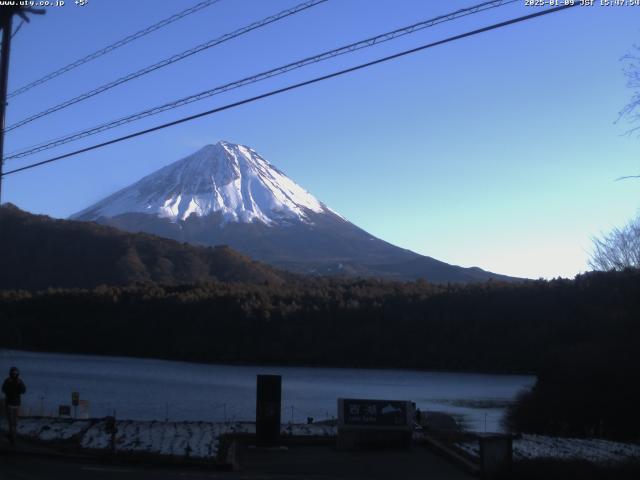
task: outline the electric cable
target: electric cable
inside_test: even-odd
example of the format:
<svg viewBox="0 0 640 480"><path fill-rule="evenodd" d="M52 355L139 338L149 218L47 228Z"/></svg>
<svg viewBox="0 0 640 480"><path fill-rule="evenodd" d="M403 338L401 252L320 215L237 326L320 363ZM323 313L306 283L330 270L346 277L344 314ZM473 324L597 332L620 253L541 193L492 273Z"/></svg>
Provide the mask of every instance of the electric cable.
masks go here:
<svg viewBox="0 0 640 480"><path fill-rule="evenodd" d="M216 38L192 48L148 66L140 70L131 73L49 108L21 120L5 128L5 133L9 132L36 120L66 108L70 106L109 90L119 85L126 83L142 76L179 61L254 30L275 22L327 1L329 0L310 0L296 6L273 15L232 32Z"/></svg>
<svg viewBox="0 0 640 480"><path fill-rule="evenodd" d="M221 0L205 0L195 5L130 35L88 55L54 71L26 85L15 90L7 95L7 98L11 98L21 94L33 88L89 62L123 46L147 35L174 22L219 2Z"/></svg>
<svg viewBox="0 0 640 480"><path fill-rule="evenodd" d="M8 171L3 173L2 177L38 167L47 164L110 145L196 119L250 103L282 93L343 75L415 53L430 48L514 24L530 20L535 18L578 6L578 2L548 9L494 24L417 47L338 71L271 91L186 117L110 140L51 158Z"/></svg>
<svg viewBox="0 0 640 480"><path fill-rule="evenodd" d="M22 158L93 135L136 121L216 95L282 74L309 65L398 38L441 23L450 21L486 10L513 3L520 0L493 0L423 21L353 43L275 68L192 95L176 100L68 135L27 147L21 149L6 156L4 160Z"/></svg>

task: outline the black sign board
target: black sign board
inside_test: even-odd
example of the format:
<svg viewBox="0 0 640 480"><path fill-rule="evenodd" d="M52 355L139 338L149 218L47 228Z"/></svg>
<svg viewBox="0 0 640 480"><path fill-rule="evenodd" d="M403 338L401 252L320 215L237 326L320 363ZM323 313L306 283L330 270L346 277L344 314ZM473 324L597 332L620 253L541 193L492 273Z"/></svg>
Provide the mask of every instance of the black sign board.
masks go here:
<svg viewBox="0 0 640 480"><path fill-rule="evenodd" d="M71 414L71 406L67 405L59 405L59 416L70 416Z"/></svg>
<svg viewBox="0 0 640 480"><path fill-rule="evenodd" d="M256 434L258 444L267 446L268 445L274 446L279 442L280 432L281 410L281 384L282 378L278 375L257 375L256 421Z"/></svg>
<svg viewBox="0 0 640 480"><path fill-rule="evenodd" d="M347 426L393 427L406 427L409 420L408 407L411 403L404 401L370 400L365 399L344 399L341 409L342 417L342 425Z"/></svg>

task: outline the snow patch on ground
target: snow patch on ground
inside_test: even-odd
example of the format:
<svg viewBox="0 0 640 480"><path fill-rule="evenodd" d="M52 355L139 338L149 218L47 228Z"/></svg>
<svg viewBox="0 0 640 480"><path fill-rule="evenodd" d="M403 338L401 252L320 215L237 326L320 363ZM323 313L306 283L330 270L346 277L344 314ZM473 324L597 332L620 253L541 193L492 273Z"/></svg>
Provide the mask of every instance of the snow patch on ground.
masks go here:
<svg viewBox="0 0 640 480"><path fill-rule="evenodd" d="M116 424L115 444L117 452L139 453L207 459L215 457L218 453L219 437L224 434L233 433L255 433L255 424L247 422L173 422L120 420ZM107 423L103 420L81 420L46 418L20 418L18 425L18 435L34 440L52 442L75 440L82 449L105 450L111 448L111 435L107 430ZM336 436L336 427L318 424L304 425L282 425L282 434L290 436ZM0 424L0 430L7 431L6 421Z"/></svg>
<svg viewBox="0 0 640 480"><path fill-rule="evenodd" d="M115 436L116 450L121 452L140 453L197 458L211 458L216 456L218 449L220 435L227 433L252 433L256 430L253 425L244 423L180 422L139 421L124 420L116 422L117 432ZM110 436L107 432L105 422L99 420L86 432L81 441L81 447L88 449L105 449L110 447Z"/></svg>
<svg viewBox="0 0 640 480"><path fill-rule="evenodd" d="M547 458L573 460L577 459L589 461L598 464L609 464L622 463L630 461L640 461L640 445L636 444L616 442L598 439L582 439L553 437L525 434L513 441L514 461L541 458ZM456 443L457 447L473 457L479 457L479 442Z"/></svg>
<svg viewBox="0 0 640 480"><path fill-rule="evenodd" d="M333 436L337 435L337 430L335 426L320 424L291 424L287 425L283 425L281 431L282 435L301 436Z"/></svg>
<svg viewBox="0 0 640 480"><path fill-rule="evenodd" d="M178 422L118 420L116 424L117 432L115 436L116 450L120 452L137 453L209 459L217 456L220 436L229 433L255 434L255 424L248 422ZM598 464L613 464L640 460L640 444L625 443L596 439L564 438L525 434L513 440L514 461L543 458L586 460ZM76 442L81 449L104 450L111 448L111 434L107 432L106 422L101 419L83 420L52 418L20 418L18 425L18 434L23 437L44 442ZM335 426L320 424L284 424L280 430L283 436L314 436L329 437L338 434ZM456 443L456 447L473 457L479 457L479 442ZM0 419L0 431L7 431L6 419Z"/></svg>
<svg viewBox="0 0 640 480"><path fill-rule="evenodd" d="M78 438L89 428L89 423L85 420L60 419L54 418L41 419L37 418L28 418L26 419L20 419L18 426L18 434L25 437L45 441L65 441ZM7 431L8 427L5 418L0 423L0 431Z"/></svg>

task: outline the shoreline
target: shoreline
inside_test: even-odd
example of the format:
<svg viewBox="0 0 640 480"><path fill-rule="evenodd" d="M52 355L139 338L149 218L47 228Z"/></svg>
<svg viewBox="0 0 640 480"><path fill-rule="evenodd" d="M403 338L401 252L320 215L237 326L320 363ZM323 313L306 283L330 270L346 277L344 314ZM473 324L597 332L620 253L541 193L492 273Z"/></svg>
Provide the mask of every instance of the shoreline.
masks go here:
<svg viewBox="0 0 640 480"><path fill-rule="evenodd" d="M364 370L374 372L378 371L382 372L393 371L424 373L459 374L480 375L494 375L518 377L536 377L537 373L528 373L493 371L431 369L424 369L393 367L338 366L329 364L298 364L262 363L246 361L230 362L209 362L146 356L138 356L115 354L82 353L65 351L35 350L25 350L0 347L0 361L5 352L9 352L72 356L77 357L90 357L106 359L137 360L144 360L195 365L239 367L284 368L349 370Z"/></svg>

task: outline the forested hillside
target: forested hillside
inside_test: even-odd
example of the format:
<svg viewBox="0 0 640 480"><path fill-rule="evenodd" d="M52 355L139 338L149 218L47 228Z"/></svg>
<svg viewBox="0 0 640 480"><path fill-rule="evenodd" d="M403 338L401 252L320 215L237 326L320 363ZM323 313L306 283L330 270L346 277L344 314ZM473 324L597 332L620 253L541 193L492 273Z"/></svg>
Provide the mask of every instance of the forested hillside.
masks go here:
<svg viewBox="0 0 640 480"><path fill-rule="evenodd" d="M325 279L301 279L285 284L254 285L212 282L181 286L142 285L131 287L100 287L90 290L7 291L0 293L1 345L12 348L158 357L209 362L243 362L519 372L539 372L549 363L584 357L606 361L626 355L632 361L640 347L640 271L593 273L579 276L574 280L534 281L518 284L487 283L479 285L436 286L422 282L398 283L369 280Z"/></svg>
<svg viewBox="0 0 640 480"><path fill-rule="evenodd" d="M51 287L75 287L92 288L103 284L112 285L128 285L147 282L167 284L180 284L214 280L263 283L268 282L281 283L292 275L257 262L227 247L198 247L146 234L133 234L93 223L51 219L46 216L30 214L6 203L0 210L0 289L26 289L35 290Z"/></svg>

